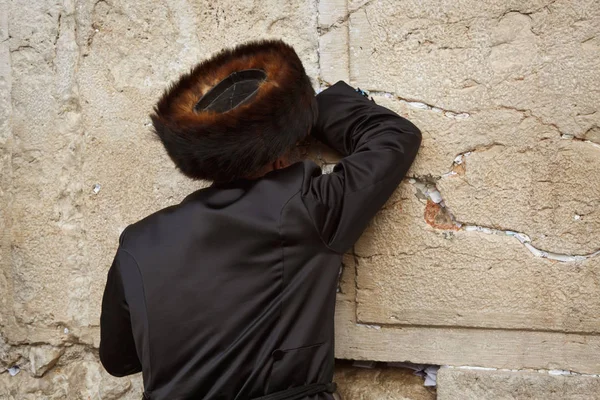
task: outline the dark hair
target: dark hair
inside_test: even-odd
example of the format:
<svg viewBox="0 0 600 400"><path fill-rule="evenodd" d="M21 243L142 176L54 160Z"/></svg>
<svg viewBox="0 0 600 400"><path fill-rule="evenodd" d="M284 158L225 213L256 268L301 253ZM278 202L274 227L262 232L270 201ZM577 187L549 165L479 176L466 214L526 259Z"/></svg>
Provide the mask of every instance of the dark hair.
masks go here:
<svg viewBox="0 0 600 400"><path fill-rule="evenodd" d="M151 117L155 131L172 160L183 173L191 178L226 182L254 174L289 151L307 135L316 122L318 112L314 90L301 62L293 48L280 40L259 40L245 43L230 49L225 49L197 65L188 73L184 74L166 90L158 102ZM198 107L201 98L219 83L231 77L233 73L249 69L262 70L267 77L255 86L256 91L244 101L224 112L218 112L210 107ZM225 91L228 84L222 83L219 90ZM214 91L206 97L216 97Z"/></svg>

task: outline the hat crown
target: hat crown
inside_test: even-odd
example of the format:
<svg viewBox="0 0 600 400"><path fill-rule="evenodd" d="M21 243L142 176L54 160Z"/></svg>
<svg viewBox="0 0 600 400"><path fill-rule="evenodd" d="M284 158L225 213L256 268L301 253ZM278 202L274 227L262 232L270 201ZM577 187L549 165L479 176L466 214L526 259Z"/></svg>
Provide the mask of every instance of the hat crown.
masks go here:
<svg viewBox="0 0 600 400"><path fill-rule="evenodd" d="M234 109L239 106L247 103L256 97L261 84L267 79L267 75L263 69L246 69L239 71L235 71L218 83L200 98L194 107L195 112L208 111L213 111L223 113Z"/></svg>

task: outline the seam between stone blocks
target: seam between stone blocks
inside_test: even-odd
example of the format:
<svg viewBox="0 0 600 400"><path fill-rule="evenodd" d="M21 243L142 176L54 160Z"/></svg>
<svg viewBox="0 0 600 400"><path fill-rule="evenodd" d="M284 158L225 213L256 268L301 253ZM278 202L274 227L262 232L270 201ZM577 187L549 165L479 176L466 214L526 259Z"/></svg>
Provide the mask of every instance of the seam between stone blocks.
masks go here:
<svg viewBox="0 0 600 400"><path fill-rule="evenodd" d="M509 372L518 373L536 373L549 375L554 376L580 376L585 377L600 378L600 374L591 374L581 373L574 371L570 370L550 369L552 370L540 369L532 369L524 368L518 369L496 368L490 367L468 366L463 366L443 365L442 368L457 369L466 370L489 371Z"/></svg>
<svg viewBox="0 0 600 400"><path fill-rule="evenodd" d="M539 249L532 245L530 237L525 233L509 230L504 230L478 225L473 225L462 223L455 218L451 211L446 205L436 183L418 178L413 177L408 181L415 186L417 190L427 197L427 199L439 205L448 215L456 228L455 230L471 232L477 232L486 234L505 235L515 238L531 252L536 257L548 259L561 262L567 262L582 261L600 255L600 249L594 252L588 254L576 255L560 253ZM462 157L466 156L471 152L467 152L460 155L456 158L453 165L462 163Z"/></svg>

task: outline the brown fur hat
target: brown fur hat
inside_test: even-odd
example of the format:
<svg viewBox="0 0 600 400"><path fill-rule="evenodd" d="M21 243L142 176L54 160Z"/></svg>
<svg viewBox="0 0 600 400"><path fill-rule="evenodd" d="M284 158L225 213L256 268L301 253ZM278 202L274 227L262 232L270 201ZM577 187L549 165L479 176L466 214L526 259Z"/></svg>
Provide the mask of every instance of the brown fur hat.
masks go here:
<svg viewBox="0 0 600 400"><path fill-rule="evenodd" d="M317 118L317 108L314 90L299 58L293 48L280 40L260 40L245 43L232 48L223 50L197 65L188 73L184 74L166 90L157 104L151 117L155 131L173 161L184 174L192 178L225 182L252 175L287 152L309 133ZM235 72L248 69L262 70L266 76L260 83L251 99L225 112L198 109L199 100L220 82Z"/></svg>

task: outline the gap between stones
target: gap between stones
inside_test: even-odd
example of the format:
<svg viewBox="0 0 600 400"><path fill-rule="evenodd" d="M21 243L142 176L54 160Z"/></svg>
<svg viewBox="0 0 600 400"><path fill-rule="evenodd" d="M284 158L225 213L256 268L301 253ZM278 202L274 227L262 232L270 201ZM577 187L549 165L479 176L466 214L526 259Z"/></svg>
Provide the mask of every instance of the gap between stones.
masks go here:
<svg viewBox="0 0 600 400"><path fill-rule="evenodd" d="M372 90L364 90L370 95L380 96L391 99L396 99L401 103L413 108L432 111L438 113L442 113L445 117L457 120L463 120L468 118L471 116L468 112L445 109L416 99L405 98L391 92Z"/></svg>
<svg viewBox="0 0 600 400"><path fill-rule="evenodd" d="M327 33L333 29L341 27L344 23L348 22L351 16L355 13L363 9L372 3L375 0L369 0L364 3L360 5L356 8L348 11L346 14L339 18L332 24L328 26L320 26L320 24L317 24L317 31L320 37L321 36ZM319 2L319 0L316 1Z"/></svg>
<svg viewBox="0 0 600 400"><path fill-rule="evenodd" d="M415 177L410 177L409 181L416 189L418 198L427 200L427 204L425 212L425 218L428 219L428 209L431 209L430 214L434 214L441 212L446 218L446 223L440 226L435 224L431 221L427 221L429 225L437 229L473 232L494 235L504 235L512 237L516 239L523 245L536 257L548 259L561 262L567 262L582 261L600 255L600 250L584 255L572 255L543 250L537 248L531 244L531 239L527 234L510 230L502 230L490 227L466 224L456 220L450 209L446 205L440 192L437 187L435 178L424 179ZM460 166L465 158L473 152L469 151L458 155L454 161L452 167ZM445 176L457 174L452 170L442 176Z"/></svg>
<svg viewBox="0 0 600 400"><path fill-rule="evenodd" d="M493 371L508 372L525 372L545 374L549 375L558 376L580 376L587 377L600 378L600 374L587 374L569 370L551 369L550 370L544 369L527 369L529 368L515 369L497 368L489 367L467 366L457 366L445 365L441 367L444 368L460 369L469 370Z"/></svg>

